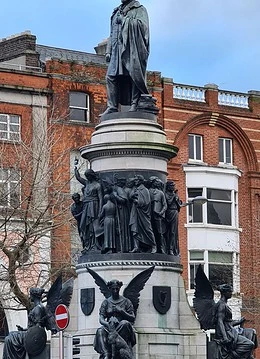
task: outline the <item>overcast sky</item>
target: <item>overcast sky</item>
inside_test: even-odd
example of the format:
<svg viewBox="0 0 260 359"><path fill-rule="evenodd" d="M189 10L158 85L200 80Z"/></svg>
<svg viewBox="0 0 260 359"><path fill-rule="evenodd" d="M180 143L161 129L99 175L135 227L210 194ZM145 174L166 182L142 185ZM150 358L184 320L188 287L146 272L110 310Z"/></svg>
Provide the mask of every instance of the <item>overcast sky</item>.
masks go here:
<svg viewBox="0 0 260 359"><path fill-rule="evenodd" d="M148 69L161 72L163 77L171 77L177 83L203 86L207 83L215 83L222 89L240 92L246 92L250 90L260 90L260 0L141 0L140 2L147 8L150 18L151 48ZM94 47L109 35L109 23L112 10L119 4L121 0L47 0L43 1L21 0L1 1L0 20L0 39L29 29L37 38L39 44L90 52L94 52Z"/></svg>

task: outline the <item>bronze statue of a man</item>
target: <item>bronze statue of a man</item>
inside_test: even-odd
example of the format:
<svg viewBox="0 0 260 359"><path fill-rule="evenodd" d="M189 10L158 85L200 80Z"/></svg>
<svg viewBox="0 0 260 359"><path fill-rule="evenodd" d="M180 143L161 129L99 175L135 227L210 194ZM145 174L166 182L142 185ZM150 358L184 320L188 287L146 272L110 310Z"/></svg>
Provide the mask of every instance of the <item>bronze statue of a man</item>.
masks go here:
<svg viewBox="0 0 260 359"><path fill-rule="evenodd" d="M131 0L121 0L122 4L114 9L111 19L111 30L106 52L106 61L109 63L106 77L107 83L107 90L108 106L103 115L118 111L118 105L130 105L130 111L136 111L139 99L142 94L148 94L145 80L147 63L149 52L149 21L147 12L144 6L140 5L139 1Z"/></svg>

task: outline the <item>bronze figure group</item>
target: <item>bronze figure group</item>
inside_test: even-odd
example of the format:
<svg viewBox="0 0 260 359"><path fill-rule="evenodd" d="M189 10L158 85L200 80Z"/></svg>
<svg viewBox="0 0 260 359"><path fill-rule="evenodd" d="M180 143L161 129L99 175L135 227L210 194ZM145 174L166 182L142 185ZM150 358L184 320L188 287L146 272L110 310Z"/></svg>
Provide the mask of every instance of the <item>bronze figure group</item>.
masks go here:
<svg viewBox="0 0 260 359"><path fill-rule="evenodd" d="M100 180L94 170L86 170L84 179L80 175L75 164L75 176L82 185L82 201L79 194L75 193L72 197L74 202L71 207L71 211L77 222L77 226L83 249L83 254L93 251L99 251L103 253L160 253L179 256L178 226L178 214L182 205L173 181L169 181L165 184L156 176L150 176L147 180L141 174L137 174L133 177L127 178L114 173L113 180L105 179Z"/></svg>

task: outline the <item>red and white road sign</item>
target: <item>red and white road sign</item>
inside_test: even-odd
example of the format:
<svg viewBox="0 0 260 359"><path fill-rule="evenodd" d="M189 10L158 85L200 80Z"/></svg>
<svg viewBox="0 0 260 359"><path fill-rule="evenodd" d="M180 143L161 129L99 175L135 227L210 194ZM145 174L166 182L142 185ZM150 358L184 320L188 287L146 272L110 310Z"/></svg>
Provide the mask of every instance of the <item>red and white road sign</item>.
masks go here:
<svg viewBox="0 0 260 359"><path fill-rule="evenodd" d="M69 322L69 311L67 307L65 305L61 304L57 306L55 312L55 317L56 323L59 329L62 330L63 330L68 326Z"/></svg>

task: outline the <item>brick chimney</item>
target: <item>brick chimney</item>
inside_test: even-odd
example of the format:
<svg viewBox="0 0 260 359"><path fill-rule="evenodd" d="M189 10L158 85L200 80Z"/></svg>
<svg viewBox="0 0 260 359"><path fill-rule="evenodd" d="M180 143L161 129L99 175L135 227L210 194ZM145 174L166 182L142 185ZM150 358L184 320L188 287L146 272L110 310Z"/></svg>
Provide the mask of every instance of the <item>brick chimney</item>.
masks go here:
<svg viewBox="0 0 260 359"><path fill-rule="evenodd" d="M30 31L26 31L19 34L16 34L0 40L0 62L4 62L7 61L11 62L16 63L15 59L23 58L24 65L28 66L32 66L39 67L39 54L36 50L36 36L32 35Z"/></svg>

